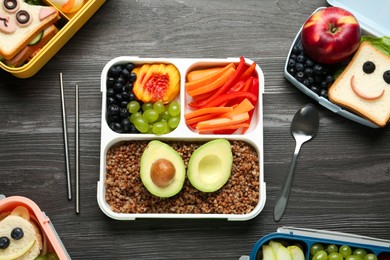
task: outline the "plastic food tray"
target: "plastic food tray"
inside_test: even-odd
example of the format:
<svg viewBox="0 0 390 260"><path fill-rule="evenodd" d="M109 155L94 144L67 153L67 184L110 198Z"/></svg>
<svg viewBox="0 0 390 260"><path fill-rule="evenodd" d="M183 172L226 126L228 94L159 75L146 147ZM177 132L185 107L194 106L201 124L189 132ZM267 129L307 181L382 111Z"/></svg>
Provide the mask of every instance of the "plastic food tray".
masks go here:
<svg viewBox="0 0 390 260"><path fill-rule="evenodd" d="M281 241L285 241L290 244L298 244L302 246L305 257L306 260L310 260L310 247L315 243L322 243L325 247L329 244L334 244L339 247L342 245L348 245L352 248L361 248L373 253L378 256L381 253L390 253L390 241L363 236L339 232L297 228L291 227L282 227L277 230L277 232L271 233L259 239L255 244L249 256L241 256L239 260L256 260L257 253L261 250L262 245L267 244L270 240Z"/></svg>
<svg viewBox="0 0 390 260"><path fill-rule="evenodd" d="M382 26L390 23L389 16L385 14L381 15L377 11L380 5L380 10L386 10L385 7L390 8L390 2L382 0L373 5L367 4L367 2L359 0L355 1L328 0L328 3L332 5L347 9L356 16L362 29L362 34L371 35L379 37L387 35L390 35L390 31ZM329 100L316 94L292 76L287 69L288 65L288 61L294 45L300 41L300 35L302 30L302 26L296 36L292 44L287 57L284 69L284 77L301 91L308 96L324 107L335 113L360 124L373 128L378 128L378 126L370 121L333 103ZM312 12L314 13L325 7L321 7Z"/></svg>
<svg viewBox="0 0 390 260"><path fill-rule="evenodd" d="M103 4L107 0L84 0L83 7L74 13L66 14L59 10L60 20L58 23L62 26L57 27L60 31L28 62L20 67L10 67L0 61L0 67L4 70L19 78L27 78L31 77L37 73L67 42L91 17ZM48 0L42 0L44 5L56 7Z"/></svg>
<svg viewBox="0 0 390 260"><path fill-rule="evenodd" d="M56 231L49 218L38 206L38 205L31 200L27 198L19 196L12 196L7 198L3 195L0 194L0 214L9 211L11 211L18 206L22 206L28 209L30 214L36 219L42 233L46 235L47 240L48 244L48 248L52 248L59 258L60 259L71 259L62 242Z"/></svg>
<svg viewBox="0 0 390 260"><path fill-rule="evenodd" d="M114 219L121 220L134 220L137 218L209 218L233 220L248 220L253 218L259 214L264 206L266 198L266 186L264 182L263 159L263 125L262 96L264 88L264 79L262 70L256 64L256 71L258 75L260 91L257 105L255 109L249 129L245 134L219 135L215 134L199 134L191 130L185 123L184 114L189 110L187 103L189 98L185 93L185 79L187 72L194 68L222 65L232 62L238 64L240 58L214 59L199 59L175 58L171 59L163 58L143 58L127 56L114 58L107 63L102 71L101 77L102 107L101 130L100 178L97 185L97 197L98 203L102 211L108 216ZM241 140L246 142L253 146L257 151L259 162L260 177L259 182L259 196L258 203L252 212L245 214L188 214L154 213L117 213L112 211L105 199L106 159L106 155L109 148L115 144L122 141L152 140L169 141L208 141L219 138L223 138L229 140ZM164 135L144 134L123 134L112 131L109 127L106 120L106 88L107 73L109 68L114 65L127 63L129 62L140 65L147 63L160 63L173 64L178 70L180 74L180 93L177 100L181 106L181 116L179 126L173 131ZM251 64L254 62L245 58L246 64Z"/></svg>

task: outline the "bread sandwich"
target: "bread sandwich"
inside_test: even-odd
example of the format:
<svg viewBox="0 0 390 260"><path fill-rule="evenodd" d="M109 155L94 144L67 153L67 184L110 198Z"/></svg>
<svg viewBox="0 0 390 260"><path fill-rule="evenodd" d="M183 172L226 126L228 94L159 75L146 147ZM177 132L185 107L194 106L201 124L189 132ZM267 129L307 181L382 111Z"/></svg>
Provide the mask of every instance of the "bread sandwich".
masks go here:
<svg viewBox="0 0 390 260"><path fill-rule="evenodd" d="M386 126L390 118L390 57L377 49L371 44L367 42L362 42L359 48L348 65L332 85L329 90L328 95L329 99L334 103L350 110L373 122L380 127Z"/></svg>
<svg viewBox="0 0 390 260"><path fill-rule="evenodd" d="M5 0L1 2L0 13L0 56L4 60L11 60L27 46L39 38L43 31L53 25L60 17L57 9L51 6L46 6L32 5L28 4L22 0L16 0L10 1Z"/></svg>

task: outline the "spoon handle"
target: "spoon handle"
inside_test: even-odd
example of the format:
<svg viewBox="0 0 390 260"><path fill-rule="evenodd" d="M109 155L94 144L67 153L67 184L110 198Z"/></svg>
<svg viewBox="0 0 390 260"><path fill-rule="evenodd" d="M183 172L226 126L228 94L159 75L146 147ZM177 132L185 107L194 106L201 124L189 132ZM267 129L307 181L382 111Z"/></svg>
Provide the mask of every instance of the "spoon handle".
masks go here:
<svg viewBox="0 0 390 260"><path fill-rule="evenodd" d="M290 164L288 174L284 182L282 187L278 198L274 209L274 221L277 222L281 219L283 215L286 208L290 192L294 174L296 162L298 157L299 151L303 143L297 142L292 160Z"/></svg>

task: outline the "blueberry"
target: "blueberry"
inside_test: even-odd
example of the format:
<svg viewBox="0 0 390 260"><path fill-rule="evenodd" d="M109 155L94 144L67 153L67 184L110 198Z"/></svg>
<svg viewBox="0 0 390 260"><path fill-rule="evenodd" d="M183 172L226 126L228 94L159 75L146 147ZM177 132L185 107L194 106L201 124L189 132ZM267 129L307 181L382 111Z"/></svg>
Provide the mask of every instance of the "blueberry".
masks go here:
<svg viewBox="0 0 390 260"><path fill-rule="evenodd" d="M296 54L292 54L291 53L290 58L296 60L297 56Z"/></svg>
<svg viewBox="0 0 390 260"><path fill-rule="evenodd" d="M320 84L320 88L322 89L326 89L328 87L328 83L326 81L322 81Z"/></svg>
<svg viewBox="0 0 390 260"><path fill-rule="evenodd" d="M121 94L123 102L124 101L129 101L130 99L130 93L128 92L122 92Z"/></svg>
<svg viewBox="0 0 390 260"><path fill-rule="evenodd" d="M121 73L121 77L123 77L125 79L129 79L130 77L130 71L125 68L123 69L122 69Z"/></svg>
<svg viewBox="0 0 390 260"><path fill-rule="evenodd" d="M122 69L123 68L119 65L115 66L113 66L109 69L108 74L109 77L114 77L114 78L118 77Z"/></svg>
<svg viewBox="0 0 390 260"><path fill-rule="evenodd" d="M294 75L296 71L295 67L290 67L292 68L288 68L287 70L289 74Z"/></svg>
<svg viewBox="0 0 390 260"><path fill-rule="evenodd" d="M109 116L114 116L119 114L120 107L118 105L114 104L109 106L108 105L107 111Z"/></svg>
<svg viewBox="0 0 390 260"><path fill-rule="evenodd" d="M117 93L115 96L115 99L119 102L121 102L123 100L122 95L121 93Z"/></svg>
<svg viewBox="0 0 390 260"><path fill-rule="evenodd" d="M321 83L322 79L323 78L317 75L314 76L314 81L312 82L317 83Z"/></svg>
<svg viewBox="0 0 390 260"><path fill-rule="evenodd" d="M310 58L306 59L305 63L306 67L310 67L310 68L314 66L314 62L310 59L308 59Z"/></svg>
<svg viewBox="0 0 390 260"><path fill-rule="evenodd" d="M136 100L136 99L135 95L131 92L129 94L129 101L133 101Z"/></svg>
<svg viewBox="0 0 390 260"><path fill-rule="evenodd" d="M304 72L306 76L312 76L313 74L313 69L311 68L305 68Z"/></svg>
<svg viewBox="0 0 390 260"><path fill-rule="evenodd" d="M107 106L109 106L117 103L116 102L116 101L114 97L108 97L107 100Z"/></svg>
<svg viewBox="0 0 390 260"><path fill-rule="evenodd" d="M11 237L16 240L21 240L19 239L23 238L24 234L23 230L21 228L17 227L13 229L11 233Z"/></svg>
<svg viewBox="0 0 390 260"><path fill-rule="evenodd" d="M113 89L116 93L120 93L122 90L122 84L121 84L118 82L116 82L113 87Z"/></svg>
<svg viewBox="0 0 390 260"><path fill-rule="evenodd" d="M122 76L120 76L116 79L116 83L120 83L121 87L122 86L126 83L127 79Z"/></svg>
<svg viewBox="0 0 390 260"><path fill-rule="evenodd" d="M311 87L310 85L310 90L317 94L318 96L320 94L320 90L317 86L313 85Z"/></svg>
<svg viewBox="0 0 390 260"><path fill-rule="evenodd" d="M122 123L116 122L113 124L113 128L112 129L116 132L121 133L123 130L121 124Z"/></svg>
<svg viewBox="0 0 390 260"><path fill-rule="evenodd" d="M309 80L307 79L309 78L305 78L302 83L304 84L302 85L305 85L307 87L311 84Z"/></svg>
<svg viewBox="0 0 390 260"><path fill-rule="evenodd" d="M390 70L388 70L384 72L383 77L384 81L388 84L390 84Z"/></svg>
<svg viewBox="0 0 390 260"><path fill-rule="evenodd" d="M129 117L129 113L127 109L127 108L122 107L122 108L119 109L119 116L122 118L127 118Z"/></svg>
<svg viewBox="0 0 390 260"><path fill-rule="evenodd" d="M115 78L111 77L110 76L107 80L107 85L108 87L112 87L115 82Z"/></svg>
<svg viewBox="0 0 390 260"><path fill-rule="evenodd" d="M294 67L296 63L295 59L291 59L291 57L288 61L288 67Z"/></svg>
<svg viewBox="0 0 390 260"><path fill-rule="evenodd" d="M132 86L134 86L130 83L126 83L123 87L122 85L122 92L130 92L132 90Z"/></svg>
<svg viewBox="0 0 390 260"><path fill-rule="evenodd" d="M366 61L363 65L363 67L362 68L365 73L370 74L374 72L376 68L376 67L374 63L370 61Z"/></svg>
<svg viewBox="0 0 390 260"><path fill-rule="evenodd" d="M109 122L107 123L117 122L121 119L119 115L120 114L117 115L109 116L107 121Z"/></svg>
<svg viewBox="0 0 390 260"><path fill-rule="evenodd" d="M107 93L107 97L111 97L115 96L115 92L113 88L108 88L107 91L106 95Z"/></svg>
<svg viewBox="0 0 390 260"><path fill-rule="evenodd" d="M125 65L125 68L129 71L131 72L134 68L136 66L132 63L129 63Z"/></svg>
<svg viewBox="0 0 390 260"><path fill-rule="evenodd" d="M303 71L305 68L303 64L301 63L297 63L295 64L295 68L299 73L299 71Z"/></svg>
<svg viewBox="0 0 390 260"><path fill-rule="evenodd" d="M121 101L120 103L120 107L125 108L127 107L128 101Z"/></svg>
<svg viewBox="0 0 390 260"><path fill-rule="evenodd" d="M295 45L292 50L292 53L297 54L299 54L301 52L299 47L296 45Z"/></svg>
<svg viewBox="0 0 390 260"><path fill-rule="evenodd" d="M132 72L130 74L129 81L131 82L135 82L137 78L137 77L136 73Z"/></svg>
<svg viewBox="0 0 390 260"><path fill-rule="evenodd" d="M295 75L295 77L298 81L303 82L303 81L305 77L304 73L302 71L298 71Z"/></svg>
<svg viewBox="0 0 390 260"><path fill-rule="evenodd" d="M301 63L305 63L306 57L302 54L301 54L297 56L297 62Z"/></svg>
<svg viewBox="0 0 390 260"><path fill-rule="evenodd" d="M8 237L4 236L0 237L0 249L6 249L10 244L10 239Z"/></svg>
<svg viewBox="0 0 390 260"><path fill-rule="evenodd" d="M328 89L321 89L320 94L318 94L322 97L327 98L328 96Z"/></svg>
<svg viewBox="0 0 390 260"><path fill-rule="evenodd" d="M139 130L134 126L136 125L132 124L130 126L129 132L132 133L139 133Z"/></svg>
<svg viewBox="0 0 390 260"><path fill-rule="evenodd" d="M306 80L308 80L310 84L314 83L314 78L310 76L306 78L308 79Z"/></svg>
<svg viewBox="0 0 390 260"><path fill-rule="evenodd" d="M321 65L317 64L313 66L313 71L315 75L323 75L324 71L324 67Z"/></svg>
<svg viewBox="0 0 390 260"><path fill-rule="evenodd" d="M131 127L131 123L129 119L128 120L128 116L127 118L123 118L121 122L122 127L123 131L123 132L128 133L130 132Z"/></svg>

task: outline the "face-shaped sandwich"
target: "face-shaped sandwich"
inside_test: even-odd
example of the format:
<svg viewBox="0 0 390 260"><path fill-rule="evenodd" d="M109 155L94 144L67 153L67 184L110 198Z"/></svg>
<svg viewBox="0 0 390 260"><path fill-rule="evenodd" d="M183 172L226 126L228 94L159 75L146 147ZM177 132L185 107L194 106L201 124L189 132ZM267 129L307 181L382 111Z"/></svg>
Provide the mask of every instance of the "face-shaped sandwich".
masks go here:
<svg viewBox="0 0 390 260"><path fill-rule="evenodd" d="M387 124L390 118L390 57L383 53L367 42L363 42L354 56L352 60L343 72L337 79L331 87L328 94L330 100L334 103L347 108L357 113L370 120L378 126L383 127Z"/></svg>
<svg viewBox="0 0 390 260"><path fill-rule="evenodd" d="M0 56L8 60L10 60L41 32L59 19L58 11L54 7L44 6L30 5L21 0L0 0Z"/></svg>
<svg viewBox="0 0 390 260"><path fill-rule="evenodd" d="M11 213L0 220L0 260L9 260L16 259L21 260L34 259L40 254L42 247L42 238L39 230L35 224L30 219L28 210L23 207L16 207Z"/></svg>

